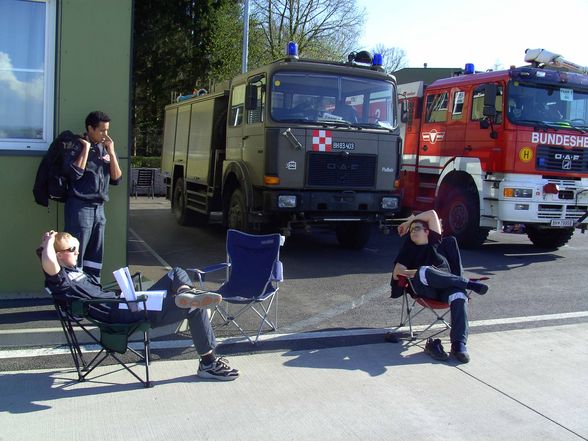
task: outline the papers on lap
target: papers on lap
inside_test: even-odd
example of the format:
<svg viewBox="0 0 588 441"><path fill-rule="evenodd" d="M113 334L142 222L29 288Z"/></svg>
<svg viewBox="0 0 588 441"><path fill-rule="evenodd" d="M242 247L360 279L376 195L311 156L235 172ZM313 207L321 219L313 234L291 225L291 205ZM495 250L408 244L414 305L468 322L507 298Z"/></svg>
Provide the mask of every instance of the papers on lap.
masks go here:
<svg viewBox="0 0 588 441"><path fill-rule="evenodd" d="M121 296L127 300L132 301L137 299L137 296L143 295L147 296L146 304L147 310L154 311L161 311L164 297L166 296L167 291L135 291L134 285L131 276L127 267L125 267L113 272L114 277L121 289ZM119 309L128 309L127 304L120 304ZM139 302L137 305L139 310L143 310L143 303Z"/></svg>

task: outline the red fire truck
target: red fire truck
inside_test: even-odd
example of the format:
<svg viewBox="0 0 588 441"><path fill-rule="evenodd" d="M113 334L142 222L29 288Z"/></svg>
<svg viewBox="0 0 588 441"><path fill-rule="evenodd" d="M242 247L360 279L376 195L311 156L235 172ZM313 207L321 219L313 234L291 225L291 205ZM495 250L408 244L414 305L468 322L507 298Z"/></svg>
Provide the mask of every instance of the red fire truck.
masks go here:
<svg viewBox="0 0 588 441"><path fill-rule="evenodd" d="M538 247L554 248L564 245L571 237L576 227L585 229L587 221L581 216L588 210L588 80L587 69L565 60L559 55L537 49L526 51L525 59L530 65L499 71L475 73L472 65L467 65L462 75L434 81L428 87L421 81L399 85L401 135L404 141L400 184L405 212L418 212L434 208L440 213L445 231L456 236L462 247L481 246L491 229L502 230L504 226L522 224L530 240Z"/></svg>

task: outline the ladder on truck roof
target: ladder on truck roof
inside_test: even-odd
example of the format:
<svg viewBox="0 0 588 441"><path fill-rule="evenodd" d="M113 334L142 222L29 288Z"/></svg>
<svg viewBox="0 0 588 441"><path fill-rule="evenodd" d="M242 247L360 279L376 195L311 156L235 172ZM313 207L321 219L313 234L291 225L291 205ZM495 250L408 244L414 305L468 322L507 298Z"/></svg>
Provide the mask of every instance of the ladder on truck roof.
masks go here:
<svg viewBox="0 0 588 441"><path fill-rule="evenodd" d="M569 71L586 75L588 74L588 67L579 65L565 59L562 55L553 53L543 49L527 49L525 52L525 62L532 63L535 67L539 67L541 65L546 66L550 66L567 69Z"/></svg>

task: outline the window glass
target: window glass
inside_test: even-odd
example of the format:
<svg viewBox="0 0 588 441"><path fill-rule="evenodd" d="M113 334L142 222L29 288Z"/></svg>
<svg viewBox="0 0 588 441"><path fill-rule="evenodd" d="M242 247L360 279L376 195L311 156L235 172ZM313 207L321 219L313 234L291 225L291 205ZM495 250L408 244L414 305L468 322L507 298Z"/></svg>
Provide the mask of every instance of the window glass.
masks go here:
<svg viewBox="0 0 588 441"><path fill-rule="evenodd" d="M271 116L274 121L310 124L326 124L367 128L381 128L390 129L397 126L395 106L396 92L394 84L385 80L312 72L277 72L272 78L270 90Z"/></svg>
<svg viewBox="0 0 588 441"><path fill-rule="evenodd" d="M465 91L455 91L454 94L453 105L452 116L452 120L458 120L462 118L462 114L463 108Z"/></svg>
<svg viewBox="0 0 588 441"><path fill-rule="evenodd" d="M476 121L481 120L485 118L483 114L485 91L485 85L480 85L474 89L472 100L471 120ZM502 123L503 119L503 114L502 110L503 102L503 87L499 85L497 87L497 94L495 102L496 110L496 116L494 122L498 124Z"/></svg>
<svg viewBox="0 0 588 441"><path fill-rule="evenodd" d="M249 124L253 124L263 122L263 115L265 108L265 102L266 92L265 88L266 84L266 80L265 76L261 76L251 80L249 84L256 88L257 100L257 104L256 108L248 111L248 115L247 119Z"/></svg>
<svg viewBox="0 0 588 441"><path fill-rule="evenodd" d="M231 106L229 126L235 127L241 125L243 120L244 105L245 97L245 84L234 86L231 99Z"/></svg>
<svg viewBox="0 0 588 441"><path fill-rule="evenodd" d="M584 130L588 127L588 93L583 86L579 87L571 83L557 84L523 84L513 81L508 84L508 100L505 104L509 120L517 124L528 125L536 125L538 121L551 125L555 125L563 128L574 127Z"/></svg>
<svg viewBox="0 0 588 441"><path fill-rule="evenodd" d="M426 102L426 115L425 122L444 122L447 120L448 92L442 92L444 93L428 95Z"/></svg>
<svg viewBox="0 0 588 441"><path fill-rule="evenodd" d="M0 5L0 148L9 149L46 149L52 137L53 113L54 26L54 12L55 6L53 1L1 0Z"/></svg>

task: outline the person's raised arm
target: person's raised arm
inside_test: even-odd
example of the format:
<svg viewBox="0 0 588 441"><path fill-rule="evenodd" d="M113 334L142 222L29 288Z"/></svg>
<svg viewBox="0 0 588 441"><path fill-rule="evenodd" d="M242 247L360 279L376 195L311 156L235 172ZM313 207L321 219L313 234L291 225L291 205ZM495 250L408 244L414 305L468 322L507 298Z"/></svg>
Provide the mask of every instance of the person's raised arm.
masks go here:
<svg viewBox="0 0 588 441"><path fill-rule="evenodd" d="M85 170L89 154L89 149L90 151L91 144L88 140L83 138L79 138L78 141L81 146L80 153L76 159L73 163L73 165L82 170Z"/></svg>
<svg viewBox="0 0 588 441"><path fill-rule="evenodd" d="M60 270L60 266L58 262L56 253L54 248L55 236L57 233L53 230L44 233L42 237L41 247L43 248L41 258L42 267L45 273L51 276L58 274Z"/></svg>
<svg viewBox="0 0 588 441"><path fill-rule="evenodd" d="M110 138L108 134L105 135L106 140L104 143L104 145L110 158L110 168L109 168L111 183L117 182L122 176L122 172L120 168L114 147L114 141Z"/></svg>
<svg viewBox="0 0 588 441"><path fill-rule="evenodd" d="M398 232L400 236L402 236L409 232L409 229L412 222L416 220L421 220L427 223L430 230L437 232L438 234L442 234L441 222L435 210L429 210L416 215L412 215L404 222L398 226Z"/></svg>

